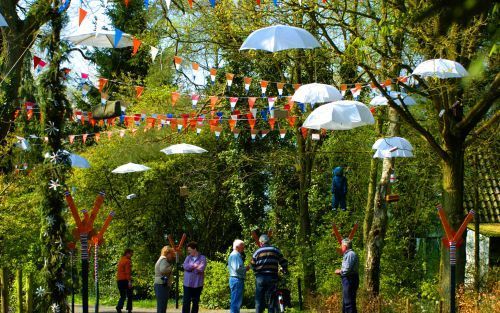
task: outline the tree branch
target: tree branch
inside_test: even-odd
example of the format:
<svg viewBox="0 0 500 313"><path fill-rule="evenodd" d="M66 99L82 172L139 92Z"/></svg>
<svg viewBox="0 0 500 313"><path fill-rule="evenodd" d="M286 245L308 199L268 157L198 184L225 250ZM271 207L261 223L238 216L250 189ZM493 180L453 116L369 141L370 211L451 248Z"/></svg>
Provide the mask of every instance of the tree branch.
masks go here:
<svg viewBox="0 0 500 313"><path fill-rule="evenodd" d="M491 107L500 97L500 73L497 73L490 87L486 93L479 102L477 102L474 106L462 120L455 126L458 131L462 132L464 138L468 135L471 130L477 125L486 113Z"/></svg>
<svg viewBox="0 0 500 313"><path fill-rule="evenodd" d="M476 130L471 134L470 138L468 138L465 142L465 146L469 146L471 144L478 138L480 134L489 129L500 121L500 111L496 111L494 115L490 119L486 121Z"/></svg>
<svg viewBox="0 0 500 313"><path fill-rule="evenodd" d="M445 160L449 160L449 155L441 147L436 140L429 131L424 128L413 116L407 108L403 101L401 101L402 105L400 107L387 92L378 82L375 76L371 71L369 67L365 64L361 64L360 66L363 67L366 72L370 77L372 81L377 87L382 94L388 99L388 104L391 108L395 109L398 114L414 129L421 134L435 152L439 155L441 159Z"/></svg>

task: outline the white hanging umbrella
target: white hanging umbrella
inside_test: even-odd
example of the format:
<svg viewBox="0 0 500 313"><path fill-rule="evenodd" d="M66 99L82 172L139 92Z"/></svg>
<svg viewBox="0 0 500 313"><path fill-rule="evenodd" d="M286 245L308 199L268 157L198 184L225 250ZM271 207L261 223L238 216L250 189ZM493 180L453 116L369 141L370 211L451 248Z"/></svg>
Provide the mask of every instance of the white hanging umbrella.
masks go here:
<svg viewBox="0 0 500 313"><path fill-rule="evenodd" d="M362 103L357 101L341 100L322 105L315 109L306 119L302 126L306 128L315 129L342 130L346 130L361 126L374 124L374 118L368 107Z"/></svg>
<svg viewBox="0 0 500 313"><path fill-rule="evenodd" d="M186 144L183 143L181 144L172 145L168 147L161 150L160 151L168 155L175 154L181 154L198 153L196 154L203 153L208 152L208 151L200 147L194 145Z"/></svg>
<svg viewBox="0 0 500 313"><path fill-rule="evenodd" d="M377 149L374 155L373 154L373 158L384 158L403 157L413 157L413 155L412 151L406 150L399 150L399 149L394 151Z"/></svg>
<svg viewBox="0 0 500 313"><path fill-rule="evenodd" d="M329 102L341 100L342 96L338 89L331 85L315 83L303 85L297 89L291 99L296 102L307 103L313 104Z"/></svg>
<svg viewBox="0 0 500 313"><path fill-rule="evenodd" d="M90 164L87 159L86 159L83 157L76 154L70 154L69 157L71 164L72 167L79 168L90 168Z"/></svg>
<svg viewBox="0 0 500 313"><path fill-rule="evenodd" d="M141 172L145 171L150 170L150 168L146 166L139 164L132 163L129 163L122 165L113 170L112 173L119 174L130 173L137 172Z"/></svg>
<svg viewBox="0 0 500 313"><path fill-rule="evenodd" d="M312 49L320 46L320 44L312 34L301 28L284 25L277 25L273 26L267 27L252 32L245 40L239 50L263 50L271 52L275 52L283 50L294 49Z"/></svg>
<svg viewBox="0 0 500 313"><path fill-rule="evenodd" d="M131 35L123 33L116 47L114 46L115 40L116 31L100 31L74 35L65 37L64 39L71 41L74 45L89 46L100 48L122 48L126 47L133 46L133 40Z"/></svg>
<svg viewBox="0 0 500 313"><path fill-rule="evenodd" d="M373 144L372 149L385 150L387 150L398 149L411 151L413 148L411 144L407 139L400 137L384 137L386 138L381 138L379 139Z"/></svg>
<svg viewBox="0 0 500 313"><path fill-rule="evenodd" d="M468 75L468 73L464 67L459 63L451 60L443 59L433 59L422 62L418 65L413 72L412 75L418 75L422 77L436 77L444 79L447 78L460 78Z"/></svg>
<svg viewBox="0 0 500 313"><path fill-rule="evenodd" d="M403 103L408 106L411 105L415 105L417 104L415 100L410 96L402 93L396 92L390 92L389 94L396 103L400 105ZM386 97L381 95L377 95L379 96L375 96L370 102L370 105L375 106L383 106L388 105L388 101ZM401 100L400 98L402 98L402 102Z"/></svg>
<svg viewBox="0 0 500 313"><path fill-rule="evenodd" d="M0 12L0 27L9 27L9 26L6 21L3 15Z"/></svg>

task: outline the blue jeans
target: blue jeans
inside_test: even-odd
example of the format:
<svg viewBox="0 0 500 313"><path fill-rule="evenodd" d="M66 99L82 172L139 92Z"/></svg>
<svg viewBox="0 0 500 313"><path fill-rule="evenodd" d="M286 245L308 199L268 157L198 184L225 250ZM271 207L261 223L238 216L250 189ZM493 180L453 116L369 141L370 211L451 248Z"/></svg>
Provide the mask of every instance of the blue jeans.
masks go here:
<svg viewBox="0 0 500 313"><path fill-rule="evenodd" d="M169 288L168 284L154 284L154 289L156 297L157 303L157 313L165 313L167 309L168 300L169 292Z"/></svg>
<svg viewBox="0 0 500 313"><path fill-rule="evenodd" d="M243 299L244 283L244 279L235 277L229 277L229 282L231 297L230 309L230 313L240 313L240 309L242 305Z"/></svg>
<svg viewBox="0 0 500 313"><path fill-rule="evenodd" d="M357 313L356 302L356 295L359 284L359 275L350 275L348 276L342 276L343 296L343 302L342 313Z"/></svg>
<svg viewBox="0 0 500 313"><path fill-rule="evenodd" d="M199 303L203 287L193 288L185 286L183 288L184 293L183 294L183 298L182 313L198 313L199 309ZM191 304L192 301L192 306Z"/></svg>
<svg viewBox="0 0 500 313"><path fill-rule="evenodd" d="M256 313L263 313L267 306L269 313L274 313L275 301L275 295L277 287L278 277L272 276L258 275L260 276L256 276L255 306Z"/></svg>
<svg viewBox="0 0 500 313"><path fill-rule="evenodd" d="M340 206L343 211L346 211L346 200L345 196L339 196L333 195L332 200L332 209L335 210Z"/></svg>

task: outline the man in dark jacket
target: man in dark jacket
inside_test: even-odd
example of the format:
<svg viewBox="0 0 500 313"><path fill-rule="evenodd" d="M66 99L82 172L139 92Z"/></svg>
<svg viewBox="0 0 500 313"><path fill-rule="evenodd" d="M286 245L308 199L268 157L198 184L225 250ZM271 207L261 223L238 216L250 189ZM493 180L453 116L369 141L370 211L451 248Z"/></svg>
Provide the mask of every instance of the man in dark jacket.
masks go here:
<svg viewBox="0 0 500 313"><path fill-rule="evenodd" d="M346 204L347 184L347 180L343 173L343 167L337 167L333 170L332 189L332 210L336 210L340 204L340 208L344 211L346 210Z"/></svg>
<svg viewBox="0 0 500 313"><path fill-rule="evenodd" d="M269 244L269 237L266 235L261 235L259 240L261 247L252 255L251 266L255 274L256 281L255 304L256 313L263 313L268 303L268 313L274 313L274 305L275 307L273 296L276 291L278 282L278 275L279 267L280 265L284 274L288 273L288 264L286 260L279 249Z"/></svg>

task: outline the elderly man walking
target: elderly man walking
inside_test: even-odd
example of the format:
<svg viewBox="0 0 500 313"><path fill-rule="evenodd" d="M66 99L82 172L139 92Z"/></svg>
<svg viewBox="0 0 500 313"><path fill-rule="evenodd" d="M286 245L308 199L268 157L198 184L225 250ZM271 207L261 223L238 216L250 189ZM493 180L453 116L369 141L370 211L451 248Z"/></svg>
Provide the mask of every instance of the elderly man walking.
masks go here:
<svg viewBox="0 0 500 313"><path fill-rule="evenodd" d="M356 254L352 249L352 242L348 239L344 239L342 242L341 248L343 255L342 265L341 269L337 269L335 272L336 274L341 276L342 281L343 293L343 304L342 313L357 313L356 302L356 295L359 285L359 273L358 275L359 262L358 258Z"/></svg>
<svg viewBox="0 0 500 313"><path fill-rule="evenodd" d="M244 288L244 284L246 273L249 269L249 266L244 266L244 252L245 246L243 240L236 239L233 243L233 250L228 259L229 280L230 292L231 296L230 309L230 313L239 313L242 305Z"/></svg>
<svg viewBox="0 0 500 313"><path fill-rule="evenodd" d="M256 284L255 303L256 313L263 313L267 305L269 313L274 313L275 304L274 293L276 292L278 281L279 266L281 266L283 273L288 274L288 264L286 260L279 249L270 245L270 238L266 235L261 235L259 239L261 246L252 256L251 265L256 277Z"/></svg>

